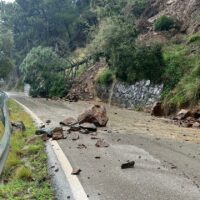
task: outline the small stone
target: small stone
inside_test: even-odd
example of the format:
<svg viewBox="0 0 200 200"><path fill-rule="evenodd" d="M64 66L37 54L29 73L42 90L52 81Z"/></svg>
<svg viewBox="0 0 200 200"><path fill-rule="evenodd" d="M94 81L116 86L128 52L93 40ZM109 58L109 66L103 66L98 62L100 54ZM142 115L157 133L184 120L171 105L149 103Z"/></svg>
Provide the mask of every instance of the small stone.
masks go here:
<svg viewBox="0 0 200 200"><path fill-rule="evenodd" d="M51 122L51 120L46 120L46 124L50 124Z"/></svg>
<svg viewBox="0 0 200 200"><path fill-rule="evenodd" d="M100 148L105 147L109 147L109 144L104 141L103 139L99 139L95 145L95 146Z"/></svg>
<svg viewBox="0 0 200 200"><path fill-rule="evenodd" d="M58 172L59 170L59 168L55 169L55 172Z"/></svg>
<svg viewBox="0 0 200 200"><path fill-rule="evenodd" d="M76 148L81 149L87 149L87 146L83 144L78 144L78 147Z"/></svg>
<svg viewBox="0 0 200 200"><path fill-rule="evenodd" d="M72 175L79 175L82 170L80 169L74 169L71 174Z"/></svg>
<svg viewBox="0 0 200 200"><path fill-rule="evenodd" d="M131 161L128 162L121 165L121 169L134 168L135 162L136 161L133 161L129 162Z"/></svg>
<svg viewBox="0 0 200 200"><path fill-rule="evenodd" d="M74 134L72 138L72 142L73 141L79 140L79 134Z"/></svg>

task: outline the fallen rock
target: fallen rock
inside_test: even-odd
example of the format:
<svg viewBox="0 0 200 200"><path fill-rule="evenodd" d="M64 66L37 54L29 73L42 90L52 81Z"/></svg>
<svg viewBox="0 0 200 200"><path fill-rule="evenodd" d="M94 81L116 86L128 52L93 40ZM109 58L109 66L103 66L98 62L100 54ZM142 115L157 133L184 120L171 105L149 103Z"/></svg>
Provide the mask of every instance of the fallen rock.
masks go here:
<svg viewBox="0 0 200 200"><path fill-rule="evenodd" d="M51 120L46 120L46 124L50 124L51 122Z"/></svg>
<svg viewBox="0 0 200 200"><path fill-rule="evenodd" d="M89 130L85 129L80 129L79 133L80 132L82 134L89 134L91 132Z"/></svg>
<svg viewBox="0 0 200 200"><path fill-rule="evenodd" d="M19 121L15 122L11 122L12 130L14 131L18 131L22 132L26 130L26 128L23 122L22 121Z"/></svg>
<svg viewBox="0 0 200 200"><path fill-rule="evenodd" d="M176 118L179 120L183 120L190 116L191 114L191 112L189 110L183 109L177 113Z"/></svg>
<svg viewBox="0 0 200 200"><path fill-rule="evenodd" d="M93 123L97 126L103 127L106 126L107 123L109 119L108 119L106 110L105 106L99 105L95 105L90 108L86 110L81 114L80 114L78 118L78 122L81 124L86 123Z"/></svg>
<svg viewBox="0 0 200 200"><path fill-rule="evenodd" d="M80 169L74 169L71 174L72 175L79 175L82 170Z"/></svg>
<svg viewBox="0 0 200 200"><path fill-rule="evenodd" d="M200 118L200 108L195 108L197 109L192 110L191 115L193 117L196 119Z"/></svg>
<svg viewBox="0 0 200 200"><path fill-rule="evenodd" d="M57 127L53 129L52 132L52 138L53 140L57 140L64 139L63 129L61 127Z"/></svg>
<svg viewBox="0 0 200 200"><path fill-rule="evenodd" d="M154 116L160 117L163 116L164 112L162 108L162 106L161 102L155 102L153 106L151 111L151 115Z"/></svg>
<svg viewBox="0 0 200 200"><path fill-rule="evenodd" d="M96 147L101 148L105 147L109 147L109 144L102 139L98 139L97 143L95 145Z"/></svg>
<svg viewBox="0 0 200 200"><path fill-rule="evenodd" d="M38 135L42 135L47 134L50 138L52 135L52 128L41 128L43 129L39 129L35 131L35 134Z"/></svg>
<svg viewBox="0 0 200 200"><path fill-rule="evenodd" d="M76 148L81 149L87 149L87 146L83 144L78 144L78 147Z"/></svg>
<svg viewBox="0 0 200 200"><path fill-rule="evenodd" d="M74 124L76 125L72 125L69 130L69 132L74 131L80 131L81 128L79 124Z"/></svg>
<svg viewBox="0 0 200 200"><path fill-rule="evenodd" d="M79 139L79 134L74 134L72 137L72 141L80 140Z"/></svg>
<svg viewBox="0 0 200 200"><path fill-rule="evenodd" d="M121 165L121 169L134 168L135 162L136 161L130 161L132 162L128 162Z"/></svg>
<svg viewBox="0 0 200 200"><path fill-rule="evenodd" d="M93 136L92 135L91 140L96 140L101 139L95 136Z"/></svg>
<svg viewBox="0 0 200 200"><path fill-rule="evenodd" d="M61 122L60 121L60 125L67 126L71 126L76 124L77 122L78 121L74 118L72 117L68 117L70 118L67 118Z"/></svg>
<svg viewBox="0 0 200 200"><path fill-rule="evenodd" d="M85 129L89 131L96 132L97 131L97 127L92 123L84 123L79 126L83 129Z"/></svg>
<svg viewBox="0 0 200 200"><path fill-rule="evenodd" d="M194 122L196 123L193 123L192 127L195 128L200 128L200 123L198 122Z"/></svg>

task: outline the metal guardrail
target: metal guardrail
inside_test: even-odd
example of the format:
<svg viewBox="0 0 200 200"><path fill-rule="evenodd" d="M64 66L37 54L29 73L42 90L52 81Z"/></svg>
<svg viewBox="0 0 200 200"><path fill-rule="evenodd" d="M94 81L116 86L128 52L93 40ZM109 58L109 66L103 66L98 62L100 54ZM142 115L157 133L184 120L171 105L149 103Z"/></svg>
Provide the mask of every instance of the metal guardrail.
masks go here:
<svg viewBox="0 0 200 200"><path fill-rule="evenodd" d="M6 102L7 102L8 97L4 92L0 92L0 108L2 113L1 116L1 120L4 125L4 134L0 142L0 176L3 170L4 165L8 155L10 144L11 132L11 128L10 123L8 110Z"/></svg>

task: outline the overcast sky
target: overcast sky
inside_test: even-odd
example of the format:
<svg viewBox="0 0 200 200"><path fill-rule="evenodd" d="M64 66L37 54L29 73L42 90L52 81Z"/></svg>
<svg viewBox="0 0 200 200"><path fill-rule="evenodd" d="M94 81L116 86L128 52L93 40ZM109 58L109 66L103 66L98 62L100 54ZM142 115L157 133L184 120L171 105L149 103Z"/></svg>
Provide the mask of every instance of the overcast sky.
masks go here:
<svg viewBox="0 0 200 200"><path fill-rule="evenodd" d="M4 0L2 1L9 2L14 2L16 0Z"/></svg>

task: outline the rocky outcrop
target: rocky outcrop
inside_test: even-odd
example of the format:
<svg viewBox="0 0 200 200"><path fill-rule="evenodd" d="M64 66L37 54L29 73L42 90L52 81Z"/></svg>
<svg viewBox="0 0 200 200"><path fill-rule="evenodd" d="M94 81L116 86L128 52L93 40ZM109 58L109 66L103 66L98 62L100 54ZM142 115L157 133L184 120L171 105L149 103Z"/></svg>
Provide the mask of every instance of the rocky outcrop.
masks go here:
<svg viewBox="0 0 200 200"><path fill-rule="evenodd" d="M179 21L181 25L181 31L183 32L192 33L200 31L200 22L199 18L200 2L199 0L151 0L151 2L146 10L143 14L143 17L148 19L148 22L152 23L159 17L163 15L167 15L171 16Z"/></svg>
<svg viewBox="0 0 200 200"><path fill-rule="evenodd" d="M110 90L111 89L101 85L97 85L96 88L98 97L104 100L105 101L111 100L111 104L117 105L121 107L129 108L133 108L142 107L151 108L154 103L160 100L161 94L163 88L163 84L159 85L152 84L149 80L147 81L139 81L132 85L129 85L125 83L119 82L114 85L112 93ZM110 97L110 94L112 94L112 97Z"/></svg>

